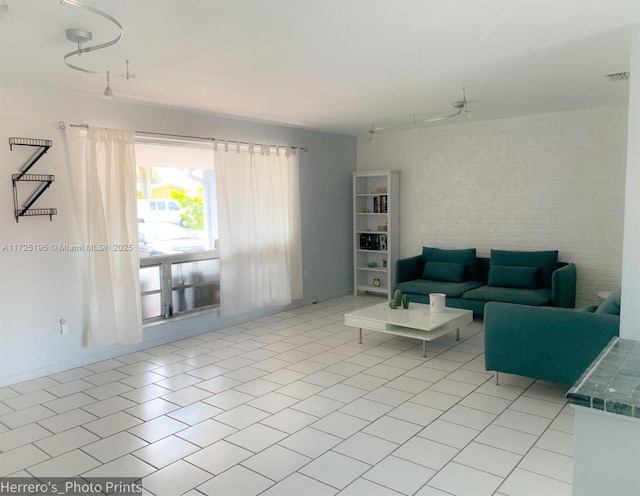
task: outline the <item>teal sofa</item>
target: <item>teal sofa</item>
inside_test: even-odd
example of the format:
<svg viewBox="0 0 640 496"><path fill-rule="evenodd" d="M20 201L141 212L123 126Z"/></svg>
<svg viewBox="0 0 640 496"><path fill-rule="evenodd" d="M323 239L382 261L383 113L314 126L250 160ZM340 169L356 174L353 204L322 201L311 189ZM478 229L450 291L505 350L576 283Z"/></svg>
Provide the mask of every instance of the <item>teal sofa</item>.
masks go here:
<svg viewBox="0 0 640 496"><path fill-rule="evenodd" d="M569 385L573 384L582 374L612 338L619 335L620 320L618 303L618 315L605 313L594 313L563 308L541 307L494 302L486 304L484 318L485 354L485 368L489 371L502 372Z"/></svg>
<svg viewBox="0 0 640 496"><path fill-rule="evenodd" d="M558 250L533 251L491 250L491 257L476 257L476 249L449 250L425 246L421 255L397 260L395 289L399 289L409 296L411 301L429 304L429 293L445 293L447 306L472 310L476 315L483 315L485 306L490 301L540 306L550 306L570 308L575 307L576 269L575 264L558 262Z"/></svg>

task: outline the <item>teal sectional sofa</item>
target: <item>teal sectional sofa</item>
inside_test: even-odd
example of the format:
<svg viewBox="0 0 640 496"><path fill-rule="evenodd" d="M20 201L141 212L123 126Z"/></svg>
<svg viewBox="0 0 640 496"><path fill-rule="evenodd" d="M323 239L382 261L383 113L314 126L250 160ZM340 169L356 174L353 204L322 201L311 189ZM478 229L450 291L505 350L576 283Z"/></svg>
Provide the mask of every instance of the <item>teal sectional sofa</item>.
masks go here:
<svg viewBox="0 0 640 496"><path fill-rule="evenodd" d="M476 315L483 315L485 306L490 301L539 306L550 306L571 308L575 307L576 269L575 264L558 262L558 250L533 251L491 250L491 257L477 257L475 248L456 250L424 247L421 255L397 260L395 289L400 289L414 302L429 303L429 293L445 293L447 306L472 310Z"/></svg>
<svg viewBox="0 0 640 496"><path fill-rule="evenodd" d="M493 302L488 303L485 308L484 320L485 348L485 368L489 371L504 372L569 385L575 382L604 348L613 336L619 336L620 316L619 292L605 301L595 313L570 309L532 306Z"/></svg>

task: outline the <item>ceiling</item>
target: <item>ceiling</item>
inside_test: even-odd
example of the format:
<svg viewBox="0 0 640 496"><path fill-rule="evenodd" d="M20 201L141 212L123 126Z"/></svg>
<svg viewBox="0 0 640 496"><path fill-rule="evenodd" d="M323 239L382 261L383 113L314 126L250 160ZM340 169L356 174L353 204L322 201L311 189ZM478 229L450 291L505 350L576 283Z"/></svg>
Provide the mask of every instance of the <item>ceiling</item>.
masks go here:
<svg viewBox="0 0 640 496"><path fill-rule="evenodd" d="M480 120L627 103L629 82L609 83L604 74L629 70L630 24L640 21L640 0L84 0L87 4L109 13L122 23L125 34L121 43L101 51L83 55L76 63L98 70L125 71L124 59L130 59L135 80L114 79L111 86L117 98L352 135L365 134L372 124L410 122L413 113L425 118L452 113L452 101L461 99L462 86L466 86L475 120ZM60 4L60 0L4 0L11 15L0 18L0 63L4 83L65 88L99 96L106 85L106 78L70 70L63 64L63 55L75 48L65 37L66 28L79 27L93 31L94 42L101 43L117 35L111 23L78 7Z"/></svg>

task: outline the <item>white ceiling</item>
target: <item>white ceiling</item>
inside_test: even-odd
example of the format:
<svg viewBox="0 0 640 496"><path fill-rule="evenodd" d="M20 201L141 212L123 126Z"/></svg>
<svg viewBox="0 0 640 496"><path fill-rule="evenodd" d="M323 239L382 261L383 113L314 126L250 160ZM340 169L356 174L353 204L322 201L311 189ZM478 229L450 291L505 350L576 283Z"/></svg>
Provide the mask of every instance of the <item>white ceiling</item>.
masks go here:
<svg viewBox="0 0 640 496"><path fill-rule="evenodd" d="M475 120L480 120L627 103L628 83L608 83L603 74L629 70L630 24L640 21L640 0L85 0L87 4L106 11L123 23L125 34L121 43L99 52L83 55L81 63L94 69L124 72L124 58L130 58L135 80L114 79L111 87L118 98L354 135L364 134L372 124L409 122L415 112L425 117L452 113L451 101L461 99L461 87L466 85ZM93 31L95 43L114 38L114 28L105 20L77 7L60 4L60 0L5 0L12 16L0 18L0 47L2 78L8 83L63 87L99 95L106 84L104 77L88 75L67 68L61 58L75 47L64 37L66 28L81 27Z"/></svg>

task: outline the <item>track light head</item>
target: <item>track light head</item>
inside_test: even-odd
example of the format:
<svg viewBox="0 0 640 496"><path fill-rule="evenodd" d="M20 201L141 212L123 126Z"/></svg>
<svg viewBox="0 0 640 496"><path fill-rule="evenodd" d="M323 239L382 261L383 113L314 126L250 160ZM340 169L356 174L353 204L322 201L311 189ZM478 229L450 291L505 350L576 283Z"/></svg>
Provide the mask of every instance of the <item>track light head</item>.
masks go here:
<svg viewBox="0 0 640 496"><path fill-rule="evenodd" d="M103 92L103 96L108 99L109 99L113 98L113 93L112 89L110 85L110 72L108 71L106 72L107 78L107 85L104 91Z"/></svg>

